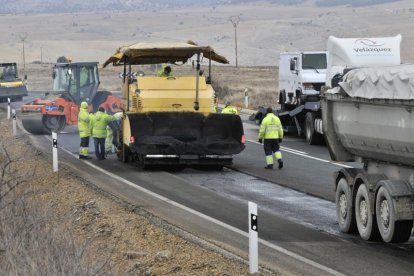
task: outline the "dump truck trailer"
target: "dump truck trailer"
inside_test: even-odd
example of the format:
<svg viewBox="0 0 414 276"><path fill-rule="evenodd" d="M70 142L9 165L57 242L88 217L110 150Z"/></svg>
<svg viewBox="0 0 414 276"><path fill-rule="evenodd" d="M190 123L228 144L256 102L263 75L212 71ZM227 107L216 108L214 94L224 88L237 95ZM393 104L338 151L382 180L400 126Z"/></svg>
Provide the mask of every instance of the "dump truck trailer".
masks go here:
<svg viewBox="0 0 414 276"><path fill-rule="evenodd" d="M154 165L195 165L222 166L232 164L233 156L243 150L245 146L243 126L239 116L231 114L220 114L215 112L215 92L212 87L210 75L205 77L200 68L201 57L209 61L209 72L211 68L211 61L223 63L228 63L227 59L219 55L209 46L200 46L188 41L188 43L139 43L119 48L117 52L106 61L104 66L110 64L123 66L123 107L125 111L119 135L120 141L117 153L120 160L126 162L133 161L143 167ZM131 66L137 65L166 63L175 64L183 64L195 56L195 67L192 75L180 76L157 76L134 73Z"/></svg>
<svg viewBox="0 0 414 276"><path fill-rule="evenodd" d="M333 87L324 92L321 103L324 133L332 160L337 161L358 161L364 164L362 168L344 168L334 174L335 199L338 223L341 231L347 233L357 232L365 240L383 240L384 242L399 243L407 241L411 236L414 217L414 101L414 65L410 64L404 65L400 64L399 47L400 36L392 38L347 39L332 38L327 42L333 55L349 65L341 69L335 65L336 74L330 74L334 76ZM376 56L376 63L380 62L382 54L384 63L395 63L389 66L372 65L368 62L372 57L373 52ZM363 51L343 51L347 43L359 45ZM370 67L352 67L352 63L359 66L365 63ZM362 47L357 41L365 41Z"/></svg>

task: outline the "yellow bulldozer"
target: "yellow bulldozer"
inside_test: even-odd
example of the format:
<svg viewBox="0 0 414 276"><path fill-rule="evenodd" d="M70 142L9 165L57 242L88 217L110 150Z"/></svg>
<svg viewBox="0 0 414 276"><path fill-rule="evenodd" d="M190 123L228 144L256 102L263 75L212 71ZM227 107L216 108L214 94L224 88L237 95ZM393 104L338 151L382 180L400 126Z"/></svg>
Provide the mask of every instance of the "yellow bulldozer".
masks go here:
<svg viewBox="0 0 414 276"><path fill-rule="evenodd" d="M103 65L123 66L123 97L121 106L125 110L119 133L119 143L117 153L119 159L125 162L134 162L143 167L154 165L203 165L219 167L232 164L233 155L240 153L245 147L245 140L243 127L241 119L238 115L217 113L215 105L215 92L211 84L211 61L224 64L228 63L226 58L218 54L210 46L199 46L192 42L186 43L139 43L119 48ZM138 73L132 70L134 65L174 64L178 65L187 63L190 59L195 57L191 75L180 76L164 75L160 76L148 75L143 72ZM202 58L209 61L208 77L204 76L200 68Z"/></svg>

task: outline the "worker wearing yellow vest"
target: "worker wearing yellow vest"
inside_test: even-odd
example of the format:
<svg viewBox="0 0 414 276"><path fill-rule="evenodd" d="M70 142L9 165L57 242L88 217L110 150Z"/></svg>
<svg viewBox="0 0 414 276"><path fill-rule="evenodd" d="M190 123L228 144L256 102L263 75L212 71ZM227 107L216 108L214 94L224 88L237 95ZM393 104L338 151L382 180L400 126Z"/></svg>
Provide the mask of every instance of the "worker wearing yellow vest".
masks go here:
<svg viewBox="0 0 414 276"><path fill-rule="evenodd" d="M122 118L123 114L122 112L118 112L113 115L114 119L114 121L108 123L107 128L106 126L107 134L105 141L105 154L108 154L113 153L113 145L117 147L118 141L117 131L119 130L119 120Z"/></svg>
<svg viewBox="0 0 414 276"><path fill-rule="evenodd" d="M233 114L238 115L238 112L236 107L232 106L230 101L227 101L225 105L225 107L222 111L221 113L226 114Z"/></svg>
<svg viewBox="0 0 414 276"><path fill-rule="evenodd" d="M277 159L279 166L280 170L283 166L282 153L281 155L279 143L281 143L283 138L283 128L279 118L274 114L272 108L269 107L267 110L267 113L261 124L258 137L259 139L259 143L264 143L264 149L266 157L266 164L265 169L273 169L273 154Z"/></svg>
<svg viewBox="0 0 414 276"><path fill-rule="evenodd" d="M90 129L89 125L90 117L90 116L88 112L88 106L87 102L83 101L81 104L80 109L78 116L78 128L81 141L80 143L79 158L80 159L90 159L92 158L88 156L89 152Z"/></svg>
<svg viewBox="0 0 414 276"><path fill-rule="evenodd" d="M107 135L107 126L109 122L114 121L115 117L111 115L105 113L105 109L100 106L97 112L91 116L90 121L91 134L94 139L95 153L98 160L105 160L105 142Z"/></svg>

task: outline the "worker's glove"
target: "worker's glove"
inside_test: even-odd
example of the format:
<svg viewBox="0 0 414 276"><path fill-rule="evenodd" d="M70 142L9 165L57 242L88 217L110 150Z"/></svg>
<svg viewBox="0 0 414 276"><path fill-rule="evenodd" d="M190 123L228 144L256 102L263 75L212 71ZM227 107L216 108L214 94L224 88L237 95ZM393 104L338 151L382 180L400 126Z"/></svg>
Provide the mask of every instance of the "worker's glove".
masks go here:
<svg viewBox="0 0 414 276"><path fill-rule="evenodd" d="M282 143L282 138L279 138L278 141L280 143Z"/></svg>
<svg viewBox="0 0 414 276"><path fill-rule="evenodd" d="M263 143L263 140L261 138L257 141L261 144Z"/></svg>

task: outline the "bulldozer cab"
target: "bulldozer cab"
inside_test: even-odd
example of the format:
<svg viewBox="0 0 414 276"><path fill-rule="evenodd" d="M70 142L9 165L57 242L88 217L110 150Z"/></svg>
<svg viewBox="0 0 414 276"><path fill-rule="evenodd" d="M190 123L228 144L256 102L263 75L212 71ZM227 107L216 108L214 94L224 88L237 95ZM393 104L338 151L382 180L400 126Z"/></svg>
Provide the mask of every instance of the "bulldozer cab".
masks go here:
<svg viewBox="0 0 414 276"><path fill-rule="evenodd" d="M89 102L90 104L95 95L99 85L98 62L84 62L80 63L59 63L54 66L53 71L53 91L62 95L61 97L79 104L83 101Z"/></svg>

